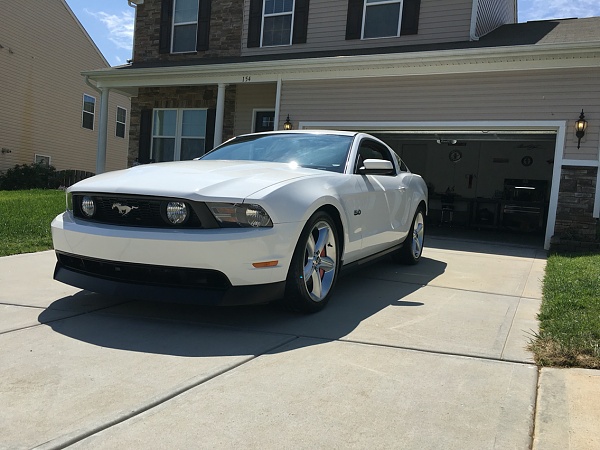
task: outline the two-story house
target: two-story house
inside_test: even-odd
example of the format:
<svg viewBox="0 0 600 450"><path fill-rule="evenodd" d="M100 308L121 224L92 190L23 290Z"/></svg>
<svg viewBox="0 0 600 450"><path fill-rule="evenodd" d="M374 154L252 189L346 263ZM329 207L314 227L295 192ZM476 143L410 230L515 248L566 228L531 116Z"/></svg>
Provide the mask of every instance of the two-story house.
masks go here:
<svg viewBox="0 0 600 450"><path fill-rule="evenodd" d="M129 164L194 158L234 135L276 129L328 128L369 131L390 144L416 173L422 174L430 187L430 222L434 224L509 230L532 235L542 233L547 249L554 234L589 241L597 240L600 199L598 176L600 138L600 18L554 20L518 24L515 0L136 0L136 30L132 65L85 73L104 93L116 88L132 94ZM584 132L575 133L578 118L586 119Z"/></svg>
<svg viewBox="0 0 600 450"><path fill-rule="evenodd" d="M20 164L41 163L51 165L60 170L66 169L92 172L96 171L98 140L101 112L106 113L102 146L105 153L103 168L113 170L126 167L130 108L130 98L115 90L101 109L100 93L80 75L83 69L111 67L70 9L64 0L37 0L35 1L3 2L0 23L0 172Z"/></svg>

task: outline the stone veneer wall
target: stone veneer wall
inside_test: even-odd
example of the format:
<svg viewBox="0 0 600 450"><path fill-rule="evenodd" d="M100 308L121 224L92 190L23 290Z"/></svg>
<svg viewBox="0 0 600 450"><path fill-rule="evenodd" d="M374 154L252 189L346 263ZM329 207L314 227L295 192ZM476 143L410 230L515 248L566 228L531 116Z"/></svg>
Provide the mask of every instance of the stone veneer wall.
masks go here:
<svg viewBox="0 0 600 450"><path fill-rule="evenodd" d="M131 101L130 131L128 158L128 166L130 167L138 156L139 148L140 118L142 109L167 108L216 108L217 86L182 86L178 87L162 87L140 88L138 96ZM226 87L225 100L225 111L223 133L223 141L233 137L234 129L236 86L231 86Z"/></svg>
<svg viewBox="0 0 600 450"><path fill-rule="evenodd" d="M212 0L210 27L209 50L205 51L181 54L159 54L159 47L160 25L161 19L161 0L146 0L143 4L137 7L135 37L133 63L140 63L166 61L184 61L193 58L209 58L241 56L241 39L243 16L243 0Z"/></svg>
<svg viewBox="0 0 600 450"><path fill-rule="evenodd" d="M593 218L593 214L598 168L592 167L563 166L560 183L556 224L551 246L553 250L564 251L579 251L600 249L600 226L597 219Z"/></svg>

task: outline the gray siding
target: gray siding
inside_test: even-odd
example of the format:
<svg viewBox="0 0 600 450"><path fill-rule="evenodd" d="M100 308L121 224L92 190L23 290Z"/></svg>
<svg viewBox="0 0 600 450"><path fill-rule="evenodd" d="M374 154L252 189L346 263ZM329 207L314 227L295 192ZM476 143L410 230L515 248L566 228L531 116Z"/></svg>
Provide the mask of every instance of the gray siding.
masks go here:
<svg viewBox="0 0 600 450"><path fill-rule="evenodd" d="M52 164L58 169L74 169L95 172L97 136L99 117L99 93L87 86L80 74L83 70L108 67L108 65L62 0L37 0L33 2L2 2L4 7L0 16L0 43L4 48L0 49L0 146L12 152L0 154L0 172L16 165L34 163L34 154L50 155ZM125 107L130 115L129 98L111 92L109 106L107 171L125 167L127 140L115 137L116 117L116 106ZM94 132L81 127L83 93L94 96L97 100Z"/></svg>
<svg viewBox="0 0 600 450"><path fill-rule="evenodd" d="M242 55L273 54L290 53L355 48L372 48L376 47L464 41L469 40L472 9L472 0L421 0L419 31L418 35L409 35L396 38L389 38L362 40L345 40L348 0L311 0L310 5L307 38L307 43L288 46L257 48L247 48L249 0L245 0L242 39Z"/></svg>
<svg viewBox="0 0 600 450"><path fill-rule="evenodd" d="M473 0L478 2L475 30L476 37L480 37L490 32L504 24L512 23L516 23L517 19L516 14L516 7L515 0Z"/></svg>
<svg viewBox="0 0 600 450"><path fill-rule="evenodd" d="M243 84L237 86L237 91L235 113L235 118L234 135L244 134L252 132L253 114L254 109L275 110L276 94L276 84Z"/></svg>
<svg viewBox="0 0 600 450"><path fill-rule="evenodd" d="M300 121L413 122L421 125L425 122L484 121L568 121L565 152L565 158L598 160L600 129L600 121L588 119L588 130L579 150L574 133L574 123L583 107L587 117L600 117L600 80L595 69L575 69L568 72L556 70L530 72L408 77L394 77L371 79L367 85L364 79L319 81L283 82L280 121L284 119L284 113L290 113L296 127ZM587 86L584 91L579 86Z"/></svg>

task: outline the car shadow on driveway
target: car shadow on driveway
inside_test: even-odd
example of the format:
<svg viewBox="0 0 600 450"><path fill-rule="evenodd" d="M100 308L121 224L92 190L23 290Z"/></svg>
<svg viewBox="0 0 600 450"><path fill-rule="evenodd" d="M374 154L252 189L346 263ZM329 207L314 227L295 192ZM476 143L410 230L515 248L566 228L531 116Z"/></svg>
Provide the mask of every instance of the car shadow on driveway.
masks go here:
<svg viewBox="0 0 600 450"><path fill-rule="evenodd" d="M250 340L248 335L280 335L286 342L302 337L316 338L318 341L303 338L303 342L318 342L342 339L352 333L363 322L391 306L395 307L392 312L386 313L402 316L402 309L424 306L423 301L411 301L409 297L445 271L447 263L424 257L417 266L399 266L386 259L370 265L366 276L360 269L338 279L335 293L327 307L319 313L308 315L293 313L271 304L234 307L212 307L164 302L128 301L107 307L107 297L83 291L74 295L56 300L37 319L62 335L97 346L136 352L192 357L238 355L248 355L256 352L256 346L246 344ZM50 311L58 309L71 309L84 298L89 302L97 301L98 309L85 314L59 320L51 320ZM404 281L408 272L418 272L418 282L412 282L376 279L378 270L389 272L395 270ZM268 349L276 352L277 348Z"/></svg>

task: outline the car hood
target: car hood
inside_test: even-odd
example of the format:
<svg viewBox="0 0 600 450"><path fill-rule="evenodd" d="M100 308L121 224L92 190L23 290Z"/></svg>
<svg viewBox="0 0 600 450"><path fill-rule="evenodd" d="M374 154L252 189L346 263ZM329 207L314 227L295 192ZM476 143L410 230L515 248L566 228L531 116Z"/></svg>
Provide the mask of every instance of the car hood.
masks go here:
<svg viewBox="0 0 600 450"><path fill-rule="evenodd" d="M295 179L331 175L331 172L303 168L284 163L245 161L206 161L198 160L141 165L129 169L105 173L82 181L74 185L70 190L78 191L146 195L203 199L240 200L256 192L280 183L285 183Z"/></svg>

